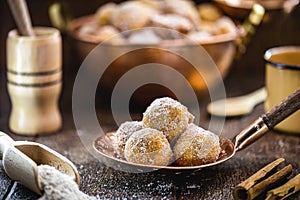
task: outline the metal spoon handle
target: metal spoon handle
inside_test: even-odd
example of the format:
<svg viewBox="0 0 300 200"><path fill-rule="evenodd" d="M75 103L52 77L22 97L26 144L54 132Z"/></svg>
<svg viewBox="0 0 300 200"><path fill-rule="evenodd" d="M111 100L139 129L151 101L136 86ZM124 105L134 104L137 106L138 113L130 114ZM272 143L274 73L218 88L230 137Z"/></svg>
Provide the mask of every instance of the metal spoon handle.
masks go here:
<svg viewBox="0 0 300 200"><path fill-rule="evenodd" d="M271 129L280 122L296 111L300 109L300 88L298 88L295 92L286 98L286 99L276 106L270 111L262 116L263 120L268 127L270 129Z"/></svg>
<svg viewBox="0 0 300 200"><path fill-rule="evenodd" d="M238 151L243 149L248 146L261 137L270 130L276 125L283 120L296 111L300 109L300 88L298 88L295 92L288 97L276 106L270 111L268 113L264 114L249 125L239 133L237 134L233 140L234 145L235 147L235 151Z"/></svg>

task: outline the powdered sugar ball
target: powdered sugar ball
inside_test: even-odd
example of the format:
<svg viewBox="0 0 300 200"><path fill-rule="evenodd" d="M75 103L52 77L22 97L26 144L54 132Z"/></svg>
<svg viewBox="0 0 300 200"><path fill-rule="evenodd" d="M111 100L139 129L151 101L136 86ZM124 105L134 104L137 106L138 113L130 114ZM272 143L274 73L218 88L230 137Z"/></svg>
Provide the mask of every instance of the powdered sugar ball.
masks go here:
<svg viewBox="0 0 300 200"><path fill-rule="evenodd" d="M103 5L96 11L95 16L99 23L99 25L106 25L111 23L110 19L112 14L116 11L118 5L112 2L109 2Z"/></svg>
<svg viewBox="0 0 300 200"><path fill-rule="evenodd" d="M117 154L120 158L124 158L124 153L125 145L129 137L135 132L142 129L143 127L143 123L140 121L127 121L123 123L122 123L116 132L115 137L115 149Z"/></svg>
<svg viewBox="0 0 300 200"><path fill-rule="evenodd" d="M138 1L128 1L121 3L111 16L110 20L113 25L122 31L141 28L145 27L149 21L151 16L156 15L157 11L151 7Z"/></svg>
<svg viewBox="0 0 300 200"><path fill-rule="evenodd" d="M179 102L171 98L167 97L162 97L164 98L159 98L153 101L143 114L143 118L142 120L145 126L156 129L162 131L170 142L186 129L189 123L190 123L194 120L194 116L189 112L187 108Z"/></svg>
<svg viewBox="0 0 300 200"><path fill-rule="evenodd" d="M189 124L189 125L184 133L182 133L174 146L174 153L177 164L181 166L193 166L205 164L215 162L218 158L221 150L219 142L219 137L213 133L207 130L202 129L202 128L194 124Z"/></svg>
<svg viewBox="0 0 300 200"><path fill-rule="evenodd" d="M151 24L156 27L166 28L168 29L175 30L182 33L186 33L194 29L194 25L186 18L182 16L173 14L160 14L158 15L154 15L151 19Z"/></svg>
<svg viewBox="0 0 300 200"><path fill-rule="evenodd" d="M127 161L140 164L153 165L159 165L164 166L168 165L172 161L173 155L170 145L168 141L163 133L157 130L150 128L145 128L140 130L133 133L126 142L124 155Z"/></svg>
<svg viewBox="0 0 300 200"><path fill-rule="evenodd" d="M185 17L190 20L196 25L200 23L200 21L199 14L195 5L193 1L179 0L173 1L175 0L165 0L163 1L164 3L163 8L165 13L170 13L179 15Z"/></svg>

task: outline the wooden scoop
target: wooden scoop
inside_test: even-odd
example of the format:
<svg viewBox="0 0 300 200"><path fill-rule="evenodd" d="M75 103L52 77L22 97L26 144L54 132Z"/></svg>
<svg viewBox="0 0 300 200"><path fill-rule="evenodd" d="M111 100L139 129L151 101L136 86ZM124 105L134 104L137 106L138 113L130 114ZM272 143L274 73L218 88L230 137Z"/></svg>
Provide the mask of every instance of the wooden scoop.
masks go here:
<svg viewBox="0 0 300 200"><path fill-rule="evenodd" d="M15 141L6 134L0 131L0 160L2 157L4 169L7 174L11 179L19 182L31 190L41 195L42 194L42 190L38 175L38 170L37 165L44 164L55 167L58 170L72 177L76 181L79 186L80 182L80 178L77 170L74 164L69 160L65 157L55 151L44 145L38 143L25 141Z"/></svg>
<svg viewBox="0 0 300 200"><path fill-rule="evenodd" d="M229 117L245 115L250 113L256 105L264 101L267 95L266 88L262 88L258 90L246 95L237 97L233 97L212 102L207 106L207 110L210 114L218 116L225 116Z"/></svg>

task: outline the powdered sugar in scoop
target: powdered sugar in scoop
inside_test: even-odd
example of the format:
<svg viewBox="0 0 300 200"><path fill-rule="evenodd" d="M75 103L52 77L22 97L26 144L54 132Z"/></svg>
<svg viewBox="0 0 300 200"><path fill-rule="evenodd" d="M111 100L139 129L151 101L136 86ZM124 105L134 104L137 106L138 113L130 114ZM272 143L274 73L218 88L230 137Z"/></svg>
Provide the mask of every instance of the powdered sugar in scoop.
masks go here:
<svg viewBox="0 0 300 200"><path fill-rule="evenodd" d="M54 168L54 167L47 165L39 165L38 168L39 181L40 181L42 188L43 192L44 190L43 196L38 199L41 200L64 200L68 199L73 200L96 200L96 198L94 197L89 196L80 191L78 186L71 177L67 175L62 173Z"/></svg>

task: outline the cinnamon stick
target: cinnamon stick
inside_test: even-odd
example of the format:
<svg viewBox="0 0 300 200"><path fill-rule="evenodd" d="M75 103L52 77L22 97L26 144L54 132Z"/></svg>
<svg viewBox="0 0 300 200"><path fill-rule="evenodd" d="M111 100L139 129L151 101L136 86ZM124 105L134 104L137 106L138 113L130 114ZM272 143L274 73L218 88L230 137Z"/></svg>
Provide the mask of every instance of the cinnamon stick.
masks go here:
<svg viewBox="0 0 300 200"><path fill-rule="evenodd" d="M292 165L289 164L289 165L283 168L274 174L263 181L259 183L252 188L249 189L249 193L251 194L252 198L252 199L263 193L263 192L268 190L274 188L278 182L284 180L291 174L292 170Z"/></svg>
<svg viewBox="0 0 300 200"><path fill-rule="evenodd" d="M279 158L258 171L246 180L238 185L238 186L234 188L233 193L233 195L234 199L241 200L249 200L253 199L264 192L265 191L271 189L271 188L275 186L273 185L284 179L289 175L291 174L292 170L292 166L290 165L287 166L275 173L276 170L279 165L284 162L285 158Z"/></svg>
<svg viewBox="0 0 300 200"><path fill-rule="evenodd" d="M300 174L298 174L298 175L289 180L288 182L281 186L267 192L266 200L271 200L284 199L297 192L300 190Z"/></svg>

